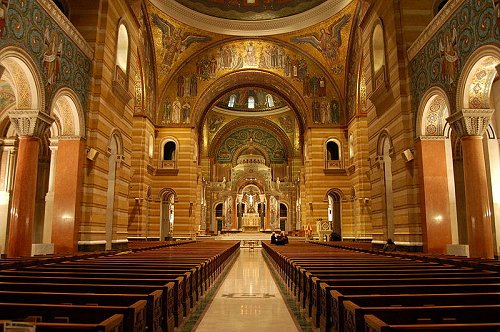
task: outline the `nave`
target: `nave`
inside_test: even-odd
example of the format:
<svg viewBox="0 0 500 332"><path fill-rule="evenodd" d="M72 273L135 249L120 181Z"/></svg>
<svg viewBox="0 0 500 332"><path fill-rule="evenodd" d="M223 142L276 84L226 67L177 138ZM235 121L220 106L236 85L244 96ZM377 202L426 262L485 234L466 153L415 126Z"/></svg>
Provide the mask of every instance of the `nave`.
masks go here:
<svg viewBox="0 0 500 332"><path fill-rule="evenodd" d="M126 251L87 253L70 256L51 256L0 260L0 327L7 331L19 331L10 327L23 327L25 332L84 332L128 332L249 331L360 331L498 331L500 327L500 266L497 260L467 259L444 255L378 251L365 244L342 242L307 242L295 240L286 245L272 245L267 241L262 241L262 249L240 247L240 241L210 241L136 242Z"/></svg>
<svg viewBox="0 0 500 332"><path fill-rule="evenodd" d="M295 324L266 263L259 248L241 248L239 256L234 263L197 326L194 331L199 332L222 331L263 331L271 329L279 331L300 331Z"/></svg>

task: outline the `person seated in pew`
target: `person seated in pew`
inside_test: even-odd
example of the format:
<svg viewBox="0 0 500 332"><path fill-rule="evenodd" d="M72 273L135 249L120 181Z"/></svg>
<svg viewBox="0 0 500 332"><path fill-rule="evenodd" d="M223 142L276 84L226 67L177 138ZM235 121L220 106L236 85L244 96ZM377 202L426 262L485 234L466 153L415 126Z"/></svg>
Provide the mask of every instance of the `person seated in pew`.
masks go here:
<svg viewBox="0 0 500 332"><path fill-rule="evenodd" d="M277 245L283 245L288 244L288 239L287 235L283 232L280 232L282 233L278 235L276 242Z"/></svg>
<svg viewBox="0 0 500 332"><path fill-rule="evenodd" d="M276 244L277 237L275 232L273 232L271 236L271 242L269 243L273 244Z"/></svg>
<svg viewBox="0 0 500 332"><path fill-rule="evenodd" d="M340 235L334 230L333 230L330 236L330 241L340 241L342 240Z"/></svg>
<svg viewBox="0 0 500 332"><path fill-rule="evenodd" d="M390 238L389 238L383 248L383 251L386 252L391 252L396 250L396 246L392 239Z"/></svg>

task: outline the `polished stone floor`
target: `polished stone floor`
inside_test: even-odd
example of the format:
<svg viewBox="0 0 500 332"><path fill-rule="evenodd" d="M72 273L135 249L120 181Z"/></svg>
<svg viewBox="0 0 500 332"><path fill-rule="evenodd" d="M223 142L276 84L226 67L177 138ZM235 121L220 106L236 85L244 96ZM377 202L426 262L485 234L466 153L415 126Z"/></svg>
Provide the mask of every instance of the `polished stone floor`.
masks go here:
<svg viewBox="0 0 500 332"><path fill-rule="evenodd" d="M260 249L248 250L250 249L241 249L241 253L228 273L210 305L194 331L201 332L226 331L239 331L280 331L293 332L299 330L293 320L268 267L265 262Z"/></svg>

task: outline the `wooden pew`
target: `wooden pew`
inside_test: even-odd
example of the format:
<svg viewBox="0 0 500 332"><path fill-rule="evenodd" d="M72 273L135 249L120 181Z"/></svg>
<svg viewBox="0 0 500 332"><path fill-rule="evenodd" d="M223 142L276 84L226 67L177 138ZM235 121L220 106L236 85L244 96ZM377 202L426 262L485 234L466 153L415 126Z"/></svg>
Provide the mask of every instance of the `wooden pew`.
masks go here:
<svg viewBox="0 0 500 332"><path fill-rule="evenodd" d="M321 291L321 300L324 304L321 306L320 321L320 326L322 330L327 330L329 326L328 322L332 322L332 329L342 320L341 316L344 311L344 297L355 295L395 295L404 294L408 295L413 294L451 294L456 293L460 294L475 293L493 293L500 292L500 284L441 284L419 285L386 285L383 287L376 287L364 285L358 286L338 286L334 288L324 283L320 283ZM325 296L327 291L330 296Z"/></svg>
<svg viewBox="0 0 500 332"><path fill-rule="evenodd" d="M37 332L119 332L123 331L123 315L119 314L115 314L110 317L105 319L101 321L98 321L98 317L93 317L94 319L90 320L86 323L58 323L36 322L30 322L30 324L34 325ZM12 322L8 320L0 320L0 328L2 332L6 324ZM92 321L96 321L94 324Z"/></svg>
<svg viewBox="0 0 500 332"><path fill-rule="evenodd" d="M117 294L140 294L147 295L153 293L154 291L161 290L161 305L163 317L162 324L163 330L169 332L174 331L175 320L176 318L173 312L174 302L174 283L170 282L161 287L154 285L129 285L107 284L92 284L88 283L72 284L63 284L51 282L44 283L38 282L17 282L0 282L0 289L5 291L26 292L41 292L58 293L62 292L73 293Z"/></svg>
<svg viewBox="0 0 500 332"><path fill-rule="evenodd" d="M455 323L453 324L472 323L485 323L498 322L498 315L500 311L500 304L492 305L468 305L413 307L360 307L350 301L344 301L345 310L344 327L344 332L365 332L365 322L364 315L369 314L387 319L388 317L401 316L405 318L405 322L416 325L420 323L438 324Z"/></svg>
<svg viewBox="0 0 500 332"><path fill-rule="evenodd" d="M343 331L345 314L343 301L349 301L363 307L373 307L378 306L382 307L397 306L405 307L406 306L438 306L461 305L500 304L500 292L494 293L461 293L439 294L388 294L382 295L378 294L366 295L344 295L333 289L331 293L332 302L330 320L325 322L326 317L322 316L321 327L321 331ZM342 302L342 307L337 304Z"/></svg>
<svg viewBox="0 0 500 332"><path fill-rule="evenodd" d="M192 305L193 293L194 291L191 286L191 276L190 272L182 272L163 274L143 274L141 270L135 273L126 272L106 273L102 273L98 271L90 272L74 272L68 271L58 272L36 271L14 270L5 270L0 272L0 281L5 280L30 280L33 278L43 281L44 280L55 281L63 283L74 283L74 281L79 279L86 280L93 283L101 283L101 281L108 284L109 280L120 284L131 282L141 281L148 284L173 282L177 285L174 288L174 295L176 299L174 303L174 312L178 312L182 311L182 316L187 316L189 309Z"/></svg>
<svg viewBox="0 0 500 332"><path fill-rule="evenodd" d="M163 332L162 323L163 319L168 317L163 317L161 302L162 290L156 290L149 294L106 294L84 293L27 292L15 291L0 291L0 302L7 303L27 303L50 304L94 305L103 306L128 306L132 305L136 302L142 300L146 300L146 325L149 331L158 332Z"/></svg>
<svg viewBox="0 0 500 332"><path fill-rule="evenodd" d="M67 318L67 323L82 323L91 322L96 320L101 321L115 314L123 314L123 331L126 332L146 331L145 313L146 301L140 300L130 306L103 306L81 305L48 304L18 303L0 303L0 319L7 320L20 321L24 319L28 316L33 316L40 317L40 321L45 322L52 322L61 317Z"/></svg>
<svg viewBox="0 0 500 332"><path fill-rule="evenodd" d="M482 332L498 332L500 329L500 323L496 321L487 323L451 323L431 324L427 323L409 324L406 321L404 317L388 315L381 315L384 320L380 319L373 315L365 315L365 332L406 332L410 331L447 332L468 331L469 332L473 331Z"/></svg>

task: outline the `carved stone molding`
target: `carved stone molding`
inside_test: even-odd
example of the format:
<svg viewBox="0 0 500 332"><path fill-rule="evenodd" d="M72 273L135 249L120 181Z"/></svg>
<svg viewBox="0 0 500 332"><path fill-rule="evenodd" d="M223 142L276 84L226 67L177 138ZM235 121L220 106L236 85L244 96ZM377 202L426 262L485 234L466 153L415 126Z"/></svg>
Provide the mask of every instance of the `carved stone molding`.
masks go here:
<svg viewBox="0 0 500 332"><path fill-rule="evenodd" d="M463 110L457 111L447 118L447 122L448 121L458 137L469 136L483 136L487 129L490 123L494 110L492 109L461 109Z"/></svg>
<svg viewBox="0 0 500 332"><path fill-rule="evenodd" d="M44 113L38 110L10 110L9 113L9 117L12 124L19 136L31 136L40 138L44 135L47 129L51 126L55 119Z"/></svg>
<svg viewBox="0 0 500 332"><path fill-rule="evenodd" d="M158 8L177 20L183 23L199 29L227 35L244 36L254 36L252 37L286 33L306 28L319 23L329 18L340 11L352 1L348 0L328 0L313 8L302 13L286 17L269 20L249 21L224 19L206 15L188 8L174 0L152 0L151 3Z"/></svg>

